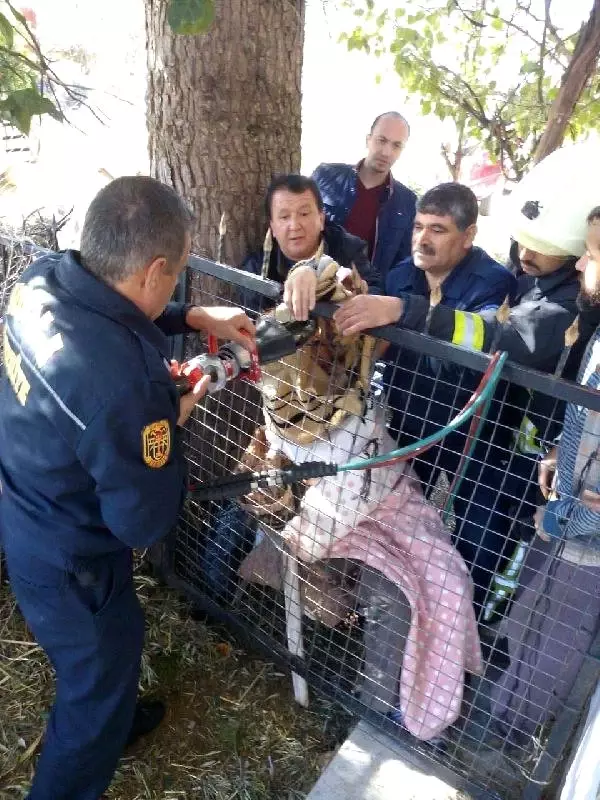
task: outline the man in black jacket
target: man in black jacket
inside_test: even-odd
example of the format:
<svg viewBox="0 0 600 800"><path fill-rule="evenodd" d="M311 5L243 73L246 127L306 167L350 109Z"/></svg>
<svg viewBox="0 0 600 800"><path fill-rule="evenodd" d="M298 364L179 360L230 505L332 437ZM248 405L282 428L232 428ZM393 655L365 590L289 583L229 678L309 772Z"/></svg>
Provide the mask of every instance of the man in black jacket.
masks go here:
<svg viewBox="0 0 600 800"><path fill-rule="evenodd" d="M348 233L340 226L325 219L321 195L315 182L310 178L295 174L284 174L273 179L267 191L265 204L269 222L269 229L261 252L250 254L242 264L242 269L272 280L285 283L293 266L298 263L323 254L328 255L343 267L355 266L369 291L380 291L380 275L369 262L365 241ZM313 270L305 269L303 275L295 277L293 291L290 285L289 301L297 319L306 319L315 302L316 277ZM258 308L259 298L255 292L244 291L243 302L247 307Z"/></svg>

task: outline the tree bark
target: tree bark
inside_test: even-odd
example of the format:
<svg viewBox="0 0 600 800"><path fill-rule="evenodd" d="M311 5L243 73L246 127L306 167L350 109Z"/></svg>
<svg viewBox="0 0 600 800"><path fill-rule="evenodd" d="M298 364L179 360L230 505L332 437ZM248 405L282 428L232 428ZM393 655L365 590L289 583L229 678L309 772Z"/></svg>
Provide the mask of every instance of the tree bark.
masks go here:
<svg viewBox="0 0 600 800"><path fill-rule="evenodd" d="M238 265L249 250L261 245L267 225L263 210L265 189L274 173L299 171L300 159L301 113L301 75L305 0L216 0L217 19L206 34L194 36L175 36L166 22L167 0L145 0L148 65L147 110L151 175L173 186L188 202L198 218L193 251L212 258L217 256L221 214L225 212L227 227L222 256L223 262Z"/></svg>
<svg viewBox="0 0 600 800"><path fill-rule="evenodd" d="M600 0L594 0L594 4L588 20L582 28L571 60L563 77L559 91L551 107L547 124L534 154L533 163L537 163L560 146L563 141L569 122L578 101L590 78L594 75L600 51Z"/></svg>

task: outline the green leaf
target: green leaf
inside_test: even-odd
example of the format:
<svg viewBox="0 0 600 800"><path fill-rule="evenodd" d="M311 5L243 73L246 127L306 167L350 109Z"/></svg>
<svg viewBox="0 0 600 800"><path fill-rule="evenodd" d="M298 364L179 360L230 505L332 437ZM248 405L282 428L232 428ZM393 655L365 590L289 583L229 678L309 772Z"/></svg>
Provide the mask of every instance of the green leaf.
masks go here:
<svg viewBox="0 0 600 800"><path fill-rule="evenodd" d="M491 22L491 26L494 30L498 31L502 31L503 29L503 25L502 21L498 17L494 17Z"/></svg>
<svg viewBox="0 0 600 800"><path fill-rule="evenodd" d="M13 7L12 6L11 11L11 12L16 19L21 24L25 27L28 27L28 23L26 18L23 14Z"/></svg>
<svg viewBox="0 0 600 800"><path fill-rule="evenodd" d="M0 33L4 39L4 43L7 48L12 49L13 47L14 34L14 30L13 26L4 14L0 13Z"/></svg>
<svg viewBox="0 0 600 800"><path fill-rule="evenodd" d="M214 21L215 15L215 9L214 0L170 0L167 16L167 21L175 34L194 35L204 33L208 30Z"/></svg>
<svg viewBox="0 0 600 800"><path fill-rule="evenodd" d="M539 63L535 61L530 60L526 60L523 64L520 70L522 74L535 73L539 71L540 67Z"/></svg>
<svg viewBox="0 0 600 800"><path fill-rule="evenodd" d="M39 115L48 114L58 120L63 120L61 112L47 97L42 96L35 87L12 91L0 104L0 118L13 125L26 135L30 132L32 118Z"/></svg>

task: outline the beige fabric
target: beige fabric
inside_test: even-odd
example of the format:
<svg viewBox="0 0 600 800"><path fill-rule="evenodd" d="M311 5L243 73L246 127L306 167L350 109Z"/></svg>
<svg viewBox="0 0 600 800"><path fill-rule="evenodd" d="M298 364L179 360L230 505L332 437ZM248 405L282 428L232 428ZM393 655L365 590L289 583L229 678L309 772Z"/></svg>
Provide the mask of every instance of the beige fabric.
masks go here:
<svg viewBox="0 0 600 800"><path fill-rule="evenodd" d="M276 530L281 529L290 518L297 512L298 498L302 487L296 488L296 494L293 487L271 487L267 489L260 489L246 495L240 500L240 504L243 509L257 517L265 524ZM268 469L280 469L289 466L292 462L280 453L268 453L269 446L265 436L264 428L260 427L256 429L236 471L241 472L252 471L262 471Z"/></svg>
<svg viewBox="0 0 600 800"><path fill-rule="evenodd" d="M339 427L349 415L362 417L374 358L375 338L361 334L344 337L340 336L333 321L319 318L316 333L308 343L294 354L272 364L264 365L260 388L264 399L266 412L282 437L299 444L305 445ZM339 264L324 256L319 266L326 260L325 266L318 275L316 298L340 304L361 292L361 279L356 269L340 269ZM281 322L290 317L287 307L280 306L271 313Z"/></svg>

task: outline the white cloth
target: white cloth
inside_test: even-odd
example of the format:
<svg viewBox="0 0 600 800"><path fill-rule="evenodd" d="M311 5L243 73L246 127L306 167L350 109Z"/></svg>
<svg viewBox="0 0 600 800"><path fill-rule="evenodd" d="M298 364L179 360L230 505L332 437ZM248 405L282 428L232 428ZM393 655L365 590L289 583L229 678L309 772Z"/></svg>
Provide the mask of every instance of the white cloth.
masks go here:
<svg viewBox="0 0 600 800"><path fill-rule="evenodd" d="M596 800L600 787L600 759L597 755L600 751L600 685L598 685L592 698L585 726L576 749L559 800Z"/></svg>

